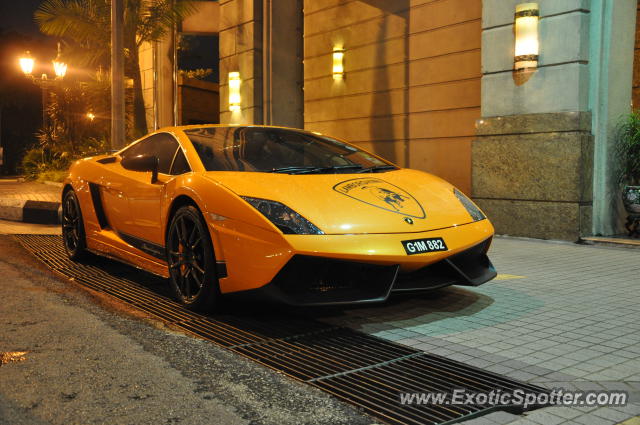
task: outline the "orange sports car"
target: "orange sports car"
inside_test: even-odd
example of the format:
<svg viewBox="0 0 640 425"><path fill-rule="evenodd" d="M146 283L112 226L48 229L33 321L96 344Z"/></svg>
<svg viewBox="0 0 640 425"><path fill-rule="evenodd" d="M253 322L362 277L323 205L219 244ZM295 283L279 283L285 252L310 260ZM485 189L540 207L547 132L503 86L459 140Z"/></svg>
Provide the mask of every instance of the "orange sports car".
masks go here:
<svg viewBox="0 0 640 425"><path fill-rule="evenodd" d="M71 168L62 193L62 227L64 244L69 257L76 260L88 251L118 259L167 278L175 298L192 309L213 309L221 294L252 291L290 304L303 305L380 302L395 292L428 290L449 285L479 285L497 276L487 254L494 231L490 222L475 204L451 184L425 172L402 168L346 142L313 132L279 127L202 125L164 128L140 139L116 153L78 160Z"/></svg>

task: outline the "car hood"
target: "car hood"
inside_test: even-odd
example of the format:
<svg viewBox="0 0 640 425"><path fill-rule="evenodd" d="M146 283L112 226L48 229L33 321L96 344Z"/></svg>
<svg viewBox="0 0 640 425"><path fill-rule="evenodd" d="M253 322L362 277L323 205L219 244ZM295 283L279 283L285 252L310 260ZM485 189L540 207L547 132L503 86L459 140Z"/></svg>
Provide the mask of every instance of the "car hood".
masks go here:
<svg viewBox="0 0 640 425"><path fill-rule="evenodd" d="M302 174L294 175L275 173L231 172L208 172L207 177L218 182L239 195L276 201L283 203L303 216L326 234L398 233L419 232L444 228L471 223L473 219L454 195L452 185L430 174L410 169L400 169L382 173L342 174Z"/></svg>

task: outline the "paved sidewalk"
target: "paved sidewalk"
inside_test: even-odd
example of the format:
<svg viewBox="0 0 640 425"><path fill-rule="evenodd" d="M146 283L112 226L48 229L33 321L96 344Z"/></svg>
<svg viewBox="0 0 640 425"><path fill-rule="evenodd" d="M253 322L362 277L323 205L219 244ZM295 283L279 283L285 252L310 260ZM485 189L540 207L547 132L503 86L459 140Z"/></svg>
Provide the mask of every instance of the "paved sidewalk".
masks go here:
<svg viewBox="0 0 640 425"><path fill-rule="evenodd" d="M34 182L21 182L14 178L12 179L6 178L0 180L0 219L21 222L47 224L58 224L60 220L61 208L61 188L59 185L38 183Z"/></svg>
<svg viewBox="0 0 640 425"><path fill-rule="evenodd" d="M629 392L631 404L618 408L581 408L553 407L535 411L522 418L502 412L467 422L476 425L486 425L491 423L540 424L615 424L640 414L640 251L498 237L494 241L490 254L499 273L498 279L477 288L448 288L431 295L393 300L390 304L377 307L354 308L325 319L430 352L515 378L552 388L559 387L571 390L623 390Z"/></svg>
<svg viewBox="0 0 640 425"><path fill-rule="evenodd" d="M0 179L0 199L31 200L35 201L60 202L60 198L61 188L57 186L34 182L20 182L16 179Z"/></svg>
<svg viewBox="0 0 640 425"><path fill-rule="evenodd" d="M0 219L0 234L61 234L61 225L34 224L30 223L25 223Z"/></svg>

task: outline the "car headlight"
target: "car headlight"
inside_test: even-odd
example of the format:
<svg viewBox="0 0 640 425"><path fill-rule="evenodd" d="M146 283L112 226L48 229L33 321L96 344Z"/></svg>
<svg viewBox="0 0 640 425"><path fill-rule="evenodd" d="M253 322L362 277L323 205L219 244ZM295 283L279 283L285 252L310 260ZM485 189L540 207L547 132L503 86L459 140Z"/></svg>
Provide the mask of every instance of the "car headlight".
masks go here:
<svg viewBox="0 0 640 425"><path fill-rule="evenodd" d="M242 196L242 198L254 207L268 219L285 234L313 234L320 235L325 233L312 223L296 212L282 203L274 201L256 198Z"/></svg>
<svg viewBox="0 0 640 425"><path fill-rule="evenodd" d="M458 190L454 188L454 194L462 204L474 220L475 221L479 221L485 219L486 217L480 209L466 196Z"/></svg>

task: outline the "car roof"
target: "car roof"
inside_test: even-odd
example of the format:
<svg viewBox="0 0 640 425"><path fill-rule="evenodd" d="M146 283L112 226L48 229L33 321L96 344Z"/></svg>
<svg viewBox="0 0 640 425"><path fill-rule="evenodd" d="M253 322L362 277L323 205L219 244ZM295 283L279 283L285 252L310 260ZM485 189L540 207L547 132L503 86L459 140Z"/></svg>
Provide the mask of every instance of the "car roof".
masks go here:
<svg viewBox="0 0 640 425"><path fill-rule="evenodd" d="M172 129L186 130L190 129L201 128L238 128L242 127L261 128L270 128L291 130L303 132L313 132L305 129L281 126L264 125L246 124L247 125L239 124L196 124L193 125L170 126L158 129L158 131L164 131Z"/></svg>

